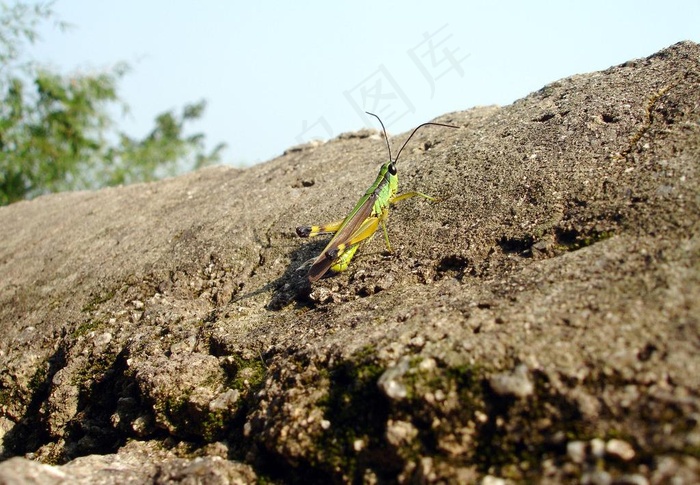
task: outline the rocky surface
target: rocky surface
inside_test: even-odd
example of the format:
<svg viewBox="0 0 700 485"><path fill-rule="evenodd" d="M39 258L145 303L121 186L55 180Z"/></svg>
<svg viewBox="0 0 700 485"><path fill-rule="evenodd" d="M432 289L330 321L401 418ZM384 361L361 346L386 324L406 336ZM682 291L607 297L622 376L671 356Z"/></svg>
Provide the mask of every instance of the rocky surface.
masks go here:
<svg viewBox="0 0 700 485"><path fill-rule="evenodd" d="M325 241L296 239L295 225L332 221L348 212L386 157L384 142L373 130L347 134L329 142L292 148L281 157L250 169L214 168L157 183L49 196L0 208L0 389L1 483L143 483L219 483L324 481L505 483L509 481L612 483L692 483L700 479L700 46L687 42L604 71L574 76L553 83L507 107L484 107L443 115L437 121L459 125L458 131L430 126L417 133L398 165L402 191L417 190L439 197L438 204L412 198L393 207L388 226L394 253L386 254L380 236L359 250L348 271L309 286L300 267L322 249Z"/></svg>

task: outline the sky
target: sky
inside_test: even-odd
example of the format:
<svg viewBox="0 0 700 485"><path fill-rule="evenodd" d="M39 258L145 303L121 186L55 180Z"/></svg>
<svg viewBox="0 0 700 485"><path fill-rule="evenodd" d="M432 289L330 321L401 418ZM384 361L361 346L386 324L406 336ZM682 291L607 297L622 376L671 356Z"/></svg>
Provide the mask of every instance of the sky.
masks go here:
<svg viewBox="0 0 700 485"><path fill-rule="evenodd" d="M204 133L210 149L220 142L228 144L221 161L233 165L251 165L279 156L286 148L316 139L330 139L344 132L379 126L363 112L372 111L382 118L391 136L446 113L491 104L506 105L560 78L607 68L635 58L645 57L684 39L700 42L700 3L696 0L655 2L644 0L558 2L552 1L379 1L325 2L176 0L57 0L53 8L58 19L73 25L65 32L49 21L39 26L40 40L30 49L32 59L65 73L100 71L125 60L132 69L119 85L119 96L131 107L127 116L118 115L120 129L133 136L146 137L158 114L204 99L208 106L203 118L191 126L191 131Z"/></svg>

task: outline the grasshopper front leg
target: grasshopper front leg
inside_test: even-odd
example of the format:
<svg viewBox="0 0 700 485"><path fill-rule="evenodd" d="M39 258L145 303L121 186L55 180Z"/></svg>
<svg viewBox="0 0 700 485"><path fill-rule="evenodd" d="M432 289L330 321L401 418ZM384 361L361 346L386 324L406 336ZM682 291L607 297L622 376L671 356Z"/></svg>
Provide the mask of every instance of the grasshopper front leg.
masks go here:
<svg viewBox="0 0 700 485"><path fill-rule="evenodd" d="M398 202L412 197L419 196L431 201L437 201L438 199L416 191L412 191L394 197L389 200L389 204L393 205ZM390 244L387 230L385 220L388 216L388 210L385 209L385 211L381 219L381 222L385 241L388 252L393 252Z"/></svg>
<svg viewBox="0 0 700 485"><path fill-rule="evenodd" d="M433 201L437 201L438 199L416 191L411 191L413 192L408 192L394 197L389 200L390 204L394 204L402 200L413 197L417 196L422 197L428 200Z"/></svg>

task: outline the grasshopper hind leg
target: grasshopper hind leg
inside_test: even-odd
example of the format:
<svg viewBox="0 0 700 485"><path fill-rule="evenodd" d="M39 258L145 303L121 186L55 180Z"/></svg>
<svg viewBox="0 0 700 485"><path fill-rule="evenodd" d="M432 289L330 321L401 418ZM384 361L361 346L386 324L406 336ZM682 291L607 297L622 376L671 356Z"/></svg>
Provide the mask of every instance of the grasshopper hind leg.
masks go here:
<svg viewBox="0 0 700 485"><path fill-rule="evenodd" d="M304 238L327 234L332 234L338 231L344 220L338 220L325 225L317 226L300 226L296 227L296 234L300 237Z"/></svg>
<svg viewBox="0 0 700 485"><path fill-rule="evenodd" d="M359 247L361 243L358 243L347 248L339 255L334 263L330 268L330 270L336 273L342 272L347 270L351 261Z"/></svg>

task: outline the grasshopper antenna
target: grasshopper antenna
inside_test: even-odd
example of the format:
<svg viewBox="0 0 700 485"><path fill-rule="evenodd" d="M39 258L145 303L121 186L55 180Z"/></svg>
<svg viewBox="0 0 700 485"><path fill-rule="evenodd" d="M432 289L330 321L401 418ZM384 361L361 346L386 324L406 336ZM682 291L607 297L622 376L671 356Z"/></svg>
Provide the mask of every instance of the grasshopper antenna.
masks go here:
<svg viewBox="0 0 700 485"><path fill-rule="evenodd" d="M394 163L396 163L402 151L411 139L419 129L425 126L430 125L440 126L452 128L460 128L457 126L447 124L432 122L427 122L418 126L414 130L404 143L398 152Z"/></svg>
<svg viewBox="0 0 700 485"><path fill-rule="evenodd" d="M373 113L368 112L364 112L367 114L373 116L378 119L382 128L387 146L389 154L389 160L392 161L390 143L389 145L388 136L386 130L382 121L379 117L379 116Z"/></svg>
<svg viewBox="0 0 700 485"><path fill-rule="evenodd" d="M367 114L373 116L378 119L382 127L385 139L389 153L389 160L396 164L402 151L411 139L419 129L425 126L430 125L440 126L452 128L460 128L457 126L441 123L431 122L427 122L420 125L414 129L414 130L401 147L397 154L396 158L392 160L391 154L391 150L386 130L382 121L378 115L368 112L364 112Z"/></svg>

